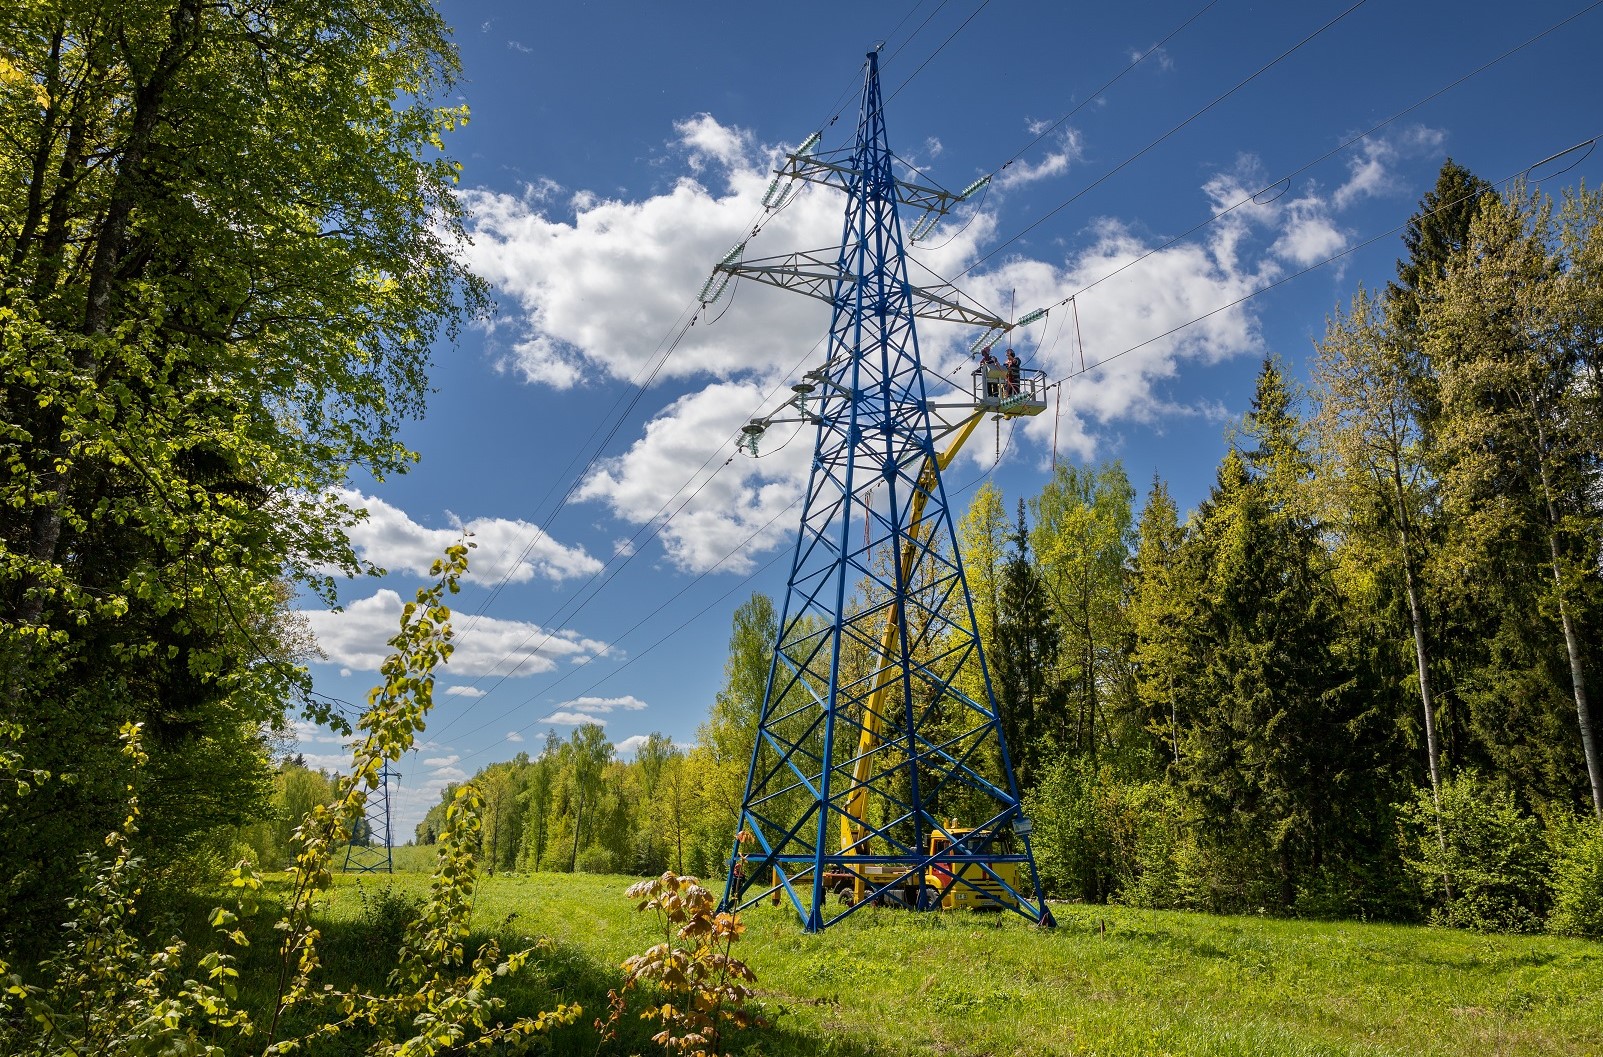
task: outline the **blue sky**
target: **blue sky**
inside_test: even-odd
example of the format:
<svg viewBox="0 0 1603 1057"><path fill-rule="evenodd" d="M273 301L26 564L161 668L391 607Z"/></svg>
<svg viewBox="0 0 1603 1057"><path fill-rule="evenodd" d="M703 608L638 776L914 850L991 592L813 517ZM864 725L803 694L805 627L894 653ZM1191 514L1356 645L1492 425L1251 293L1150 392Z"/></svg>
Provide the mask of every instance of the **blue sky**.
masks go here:
<svg viewBox="0 0 1603 1057"><path fill-rule="evenodd" d="M472 217L471 264L496 286L497 318L438 348L430 413L404 433L422 461L405 477L352 485L371 517L353 539L389 576L344 584L341 612L306 611L327 660L311 665L319 692L363 701L400 611L432 559L465 527L475 533L474 571L458 600L458 651L441 680L435 715L396 795L397 837L406 837L443 785L589 720L601 722L623 755L652 730L689 745L721 681L731 613L755 589L779 597L812 437L771 434L764 459L734 455L738 424L777 403L769 393L817 362L828 311L808 298L741 283L705 310L696 301L713 264L751 229L778 153L823 130L825 150L852 140L867 49L879 41L890 147L925 178L955 191L990 173L992 186L915 249L914 283L939 275L1003 316L1057 306L1012 341L1028 364L1066 381L1060 406L1001 436L982 429L947 476L949 491L990 478L1012 499L1039 491L1052 460L1120 459L1141 493L1158 473L1186 508L1203 497L1264 355L1278 355L1299 375L1328 314L1358 288L1391 278L1404 224L1448 155L1495 184L1603 131L1595 74L1603 7L1577 1L1254 4L1233 1L1089 5L967 0L724 6L621 2L507 4L452 0L438 5L457 35L472 122L451 140ZM835 245L845 198L816 186L764 221L750 257ZM970 332L920 326L926 367L962 377ZM1530 173L1551 190L1600 179L1603 155L1577 151ZM298 746L314 763L338 764L338 738L303 727ZM1494 63L1502 54L1580 12L1557 31Z"/></svg>

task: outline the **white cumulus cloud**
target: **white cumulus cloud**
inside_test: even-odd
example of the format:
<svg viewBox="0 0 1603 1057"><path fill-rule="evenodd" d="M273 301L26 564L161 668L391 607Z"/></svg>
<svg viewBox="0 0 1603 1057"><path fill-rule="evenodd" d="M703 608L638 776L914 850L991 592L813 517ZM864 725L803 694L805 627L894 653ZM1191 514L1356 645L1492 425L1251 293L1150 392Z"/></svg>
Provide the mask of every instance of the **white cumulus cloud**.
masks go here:
<svg viewBox="0 0 1603 1057"><path fill-rule="evenodd" d="M645 702L630 694L618 697L608 698L585 696L563 702L560 707L589 714L600 713L607 713L620 710L631 711L643 710L648 707Z"/></svg>
<svg viewBox="0 0 1603 1057"><path fill-rule="evenodd" d="M1038 161L1032 162L1021 160L1010 162L996 177L997 186L1002 189L1008 189L1066 173L1071 164L1080 160L1083 154L1083 140L1081 134L1073 128L1067 128L1057 135L1055 147L1044 154Z"/></svg>
<svg viewBox="0 0 1603 1057"><path fill-rule="evenodd" d="M620 757L633 754L644 744L649 740L649 735L634 735L613 744L614 750Z"/></svg>
<svg viewBox="0 0 1603 1057"><path fill-rule="evenodd" d="M546 717L543 721L555 725L574 725L592 724L604 726L607 721L602 718L585 713L559 710Z"/></svg>
<svg viewBox="0 0 1603 1057"><path fill-rule="evenodd" d="M760 458L723 463L743 421L775 407L771 386L821 362L828 309L818 301L741 280L691 326L671 358L660 362L664 345L690 317L711 264L751 231L778 152L703 113L676 126L674 142L686 174L659 194L630 200L540 186L515 196L472 190L475 269L498 285L515 332L504 349L507 365L532 383L575 388L601 378L673 380L677 387L625 451L598 465L577 493L627 523L655 531L671 562L686 571L748 572L794 535L794 509L812 457L813 430L777 423L759 441ZM1052 250L987 255L999 231L998 200L970 216L947 218L925 247L910 248L911 282L931 286L958 274L964 293L997 313L1052 306L1049 317L1010 338L1027 363L1051 380L1069 378L1058 409L1017 424L1010 457L1041 457L1056 433L1059 450L1092 458L1112 423L1135 422L1156 428L1173 415L1214 417L1218 408L1169 395L1187 363L1209 364L1262 352L1254 301L1234 304L1278 277L1341 250L1349 238L1336 218L1343 204L1383 189L1386 159L1429 143L1429 130L1410 130L1356 159L1336 193L1309 184L1292 195L1250 197L1267 182L1250 157L1205 181L1195 199L1197 214L1229 213L1175 245L1121 217L1103 217L1059 238ZM813 187L772 218L743 251L744 261L829 246L838 240L844 197ZM971 332L920 322L920 349L930 375L966 382ZM1070 130L1042 157L1007 175L1014 184L1046 178L1071 167L1084 145ZM971 460L990 458L972 444Z"/></svg>
<svg viewBox="0 0 1603 1057"><path fill-rule="evenodd" d="M672 560L682 568L699 571L716 567L741 574L753 568L753 558L778 543L793 527L782 515L800 492L800 477L811 459L812 432L799 424L777 425L759 444L760 458L737 457L726 465L730 439L755 410L763 407L764 387L753 383L714 383L674 401L647 425L642 436L624 453L603 463L580 488L579 498L605 501L615 516L638 525L657 523L670 514L673 520L662 524L659 539ZM722 450L725 456L707 464L708 453ZM691 475L687 468L705 467Z"/></svg>
<svg viewBox="0 0 1603 1057"><path fill-rule="evenodd" d="M608 644L566 629L548 630L534 623L480 616L458 636L447 668L451 674L466 676L498 674L530 675L550 672L563 662L582 663L609 652ZM377 671L391 650L387 642L397 632L403 604L399 593L383 588L370 597L354 601L342 611L300 610L329 661L355 670Z"/></svg>
<svg viewBox="0 0 1603 1057"><path fill-rule="evenodd" d="M1395 165L1399 160L1437 153L1445 140L1445 132L1416 124L1389 136L1377 136L1361 141L1348 161L1348 179L1330 195L1335 209L1344 209L1364 198L1396 193L1402 185L1395 177Z"/></svg>
<svg viewBox="0 0 1603 1057"><path fill-rule="evenodd" d="M559 544L536 525L520 520L478 517L447 528L427 528L413 520L406 512L384 500L348 490L336 493L339 499L351 508L365 508L369 515L348 532L361 558L393 572L423 575L446 548L470 532L475 547L469 552L469 570L463 580L472 583L526 582L538 577L554 581L595 574L603 564L580 547Z"/></svg>

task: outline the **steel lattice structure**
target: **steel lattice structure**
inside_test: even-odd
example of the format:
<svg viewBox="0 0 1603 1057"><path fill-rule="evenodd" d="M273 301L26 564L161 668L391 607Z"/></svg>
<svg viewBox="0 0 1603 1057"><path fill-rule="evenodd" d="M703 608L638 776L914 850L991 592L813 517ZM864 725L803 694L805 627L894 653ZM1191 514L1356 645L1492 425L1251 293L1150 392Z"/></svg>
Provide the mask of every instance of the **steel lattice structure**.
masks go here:
<svg viewBox="0 0 1603 1057"><path fill-rule="evenodd" d="M895 179L882 110L876 53L870 53L855 151L850 163L829 163L824 181L846 188L848 199L841 250L829 275L833 310L827 358L806 411L818 427L813 462L723 903L742 908L767 897L791 901L808 931L818 931L870 902L932 907L985 905L1011 909L1043 924L1053 923L1043 899L960 558L940 470L982 415L969 408L957 442L943 455L936 440L955 431L933 414L921 367L914 319L931 313L930 297L909 284L898 210L910 188ZM733 253L719 269L793 287L767 262L733 263ZM953 684L960 671L984 693L971 696ZM973 323L1008 325L982 313ZM942 211L962 198L948 194Z"/></svg>
<svg viewBox="0 0 1603 1057"><path fill-rule="evenodd" d="M390 771L387 760L383 765L377 789L368 792L362 822L351 834L343 870L356 873L375 872L393 873L392 834L390 800L390 781L401 777L399 773Z"/></svg>

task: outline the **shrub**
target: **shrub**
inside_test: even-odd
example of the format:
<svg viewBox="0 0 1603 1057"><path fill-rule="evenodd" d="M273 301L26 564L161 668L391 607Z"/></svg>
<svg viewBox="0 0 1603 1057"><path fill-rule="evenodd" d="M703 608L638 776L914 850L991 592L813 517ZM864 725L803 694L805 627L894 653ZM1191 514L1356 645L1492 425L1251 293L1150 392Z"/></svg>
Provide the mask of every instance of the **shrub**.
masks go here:
<svg viewBox="0 0 1603 1057"><path fill-rule="evenodd" d="M1175 907L1219 914L1256 913L1280 909L1280 885L1272 870L1267 868L1262 847L1232 842L1219 836L1188 829L1183 832L1175 850Z"/></svg>
<svg viewBox="0 0 1603 1057"><path fill-rule="evenodd" d="M1428 790L1422 790L1400 809L1405 829L1405 861L1431 908L1431 920L1442 925L1488 931L1533 931L1539 929L1550 897L1548 851L1539 821L1518 809L1510 792L1493 788L1471 770L1459 777L1442 783L1440 820Z"/></svg>
<svg viewBox="0 0 1603 1057"><path fill-rule="evenodd" d="M612 874L618 872L617 856L609 849L599 845L591 845L580 853L576 861L576 872L592 874Z"/></svg>
<svg viewBox="0 0 1603 1057"><path fill-rule="evenodd" d="M749 966L731 956L732 946L744 931L737 914L716 911L716 897L694 877L665 872L661 877L639 882L625 891L641 911L653 910L663 936L662 942L622 963L627 974L623 990L609 992L610 1017L595 1022L604 1044L614 1038L616 1026L626 1011L626 993L643 989L651 995L640 1019L663 1025L651 1039L669 1052L701 1057L723 1053L724 1026L740 1028L764 1023L744 1008L754 993L748 985L757 981Z"/></svg>
<svg viewBox="0 0 1603 1057"><path fill-rule="evenodd" d="M396 891L394 884L387 884L380 888L358 882L359 915L363 926L363 938L383 950L397 950L408 931L421 916L424 904L421 898Z"/></svg>
<svg viewBox="0 0 1603 1057"><path fill-rule="evenodd" d="M1098 767L1083 759L1060 759L1047 766L1026 805L1036 829L1031 842L1044 883L1053 892L1096 902L1120 902L1128 905L1157 908L1177 906L1178 850L1183 838L1174 791L1161 782L1120 780L1110 766Z"/></svg>
<svg viewBox="0 0 1603 1057"><path fill-rule="evenodd" d="M1603 939L1603 822L1591 818L1570 820L1555 826L1550 834L1555 854L1551 883L1553 897L1552 910L1547 922L1548 931L1558 934Z"/></svg>

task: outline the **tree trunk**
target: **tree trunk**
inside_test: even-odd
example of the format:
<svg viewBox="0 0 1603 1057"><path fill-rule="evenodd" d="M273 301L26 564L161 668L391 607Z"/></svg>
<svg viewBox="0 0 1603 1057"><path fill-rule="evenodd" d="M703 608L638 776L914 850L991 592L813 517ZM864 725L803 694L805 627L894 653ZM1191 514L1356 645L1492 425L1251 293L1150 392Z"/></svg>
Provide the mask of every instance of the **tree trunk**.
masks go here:
<svg viewBox="0 0 1603 1057"><path fill-rule="evenodd" d="M572 852L570 859L570 873L576 872L577 853L579 849L582 818L584 803L584 789L581 784L576 810L574 826L575 831Z"/></svg>
<svg viewBox="0 0 1603 1057"><path fill-rule="evenodd" d="M1436 841L1445 863L1449 860L1441 807L1440 756L1421 607L1412 567L1411 536L1405 510L1402 506L1400 472L1397 477L1399 510L1399 531L1402 546L1406 596L1408 600L1424 720L1432 795ZM1444 890L1449 903L1455 898L1452 877L1444 871L1443 876Z"/></svg>
<svg viewBox="0 0 1603 1057"><path fill-rule="evenodd" d="M111 330L113 291L138 199L147 193L146 158L163 110L165 97L180 66L193 47L200 23L196 0L183 0L173 13L171 34L148 78L134 90L129 133L117 163L116 178L95 240L81 332L89 340L106 335ZM45 595L36 570L55 563L68 495L79 473L64 432L59 431L42 463L42 489L52 497L38 506L31 517L27 552L32 567L25 573L14 619L18 625L35 625L43 614ZM99 366L91 340L81 343L73 357L80 384L92 385Z"/></svg>
<svg viewBox="0 0 1603 1057"><path fill-rule="evenodd" d="M1427 743L1429 772L1433 797L1438 813L1440 809L1440 751L1436 726L1434 702L1430 679L1423 617L1412 567L1412 544L1410 527L1405 509L1399 471L1395 471L1396 495L1399 507L1399 529L1406 593L1408 602Z"/></svg>
<svg viewBox="0 0 1603 1057"><path fill-rule="evenodd" d="M1546 458L1545 431L1538 416L1532 413L1536 422L1538 443L1537 459L1548 521L1548 540L1556 593L1572 681L1572 687L1594 811L1599 818L1603 818L1603 768L1593 728L1580 645L1573 624L1564 587L1558 538L1559 519L1554 502Z"/></svg>

